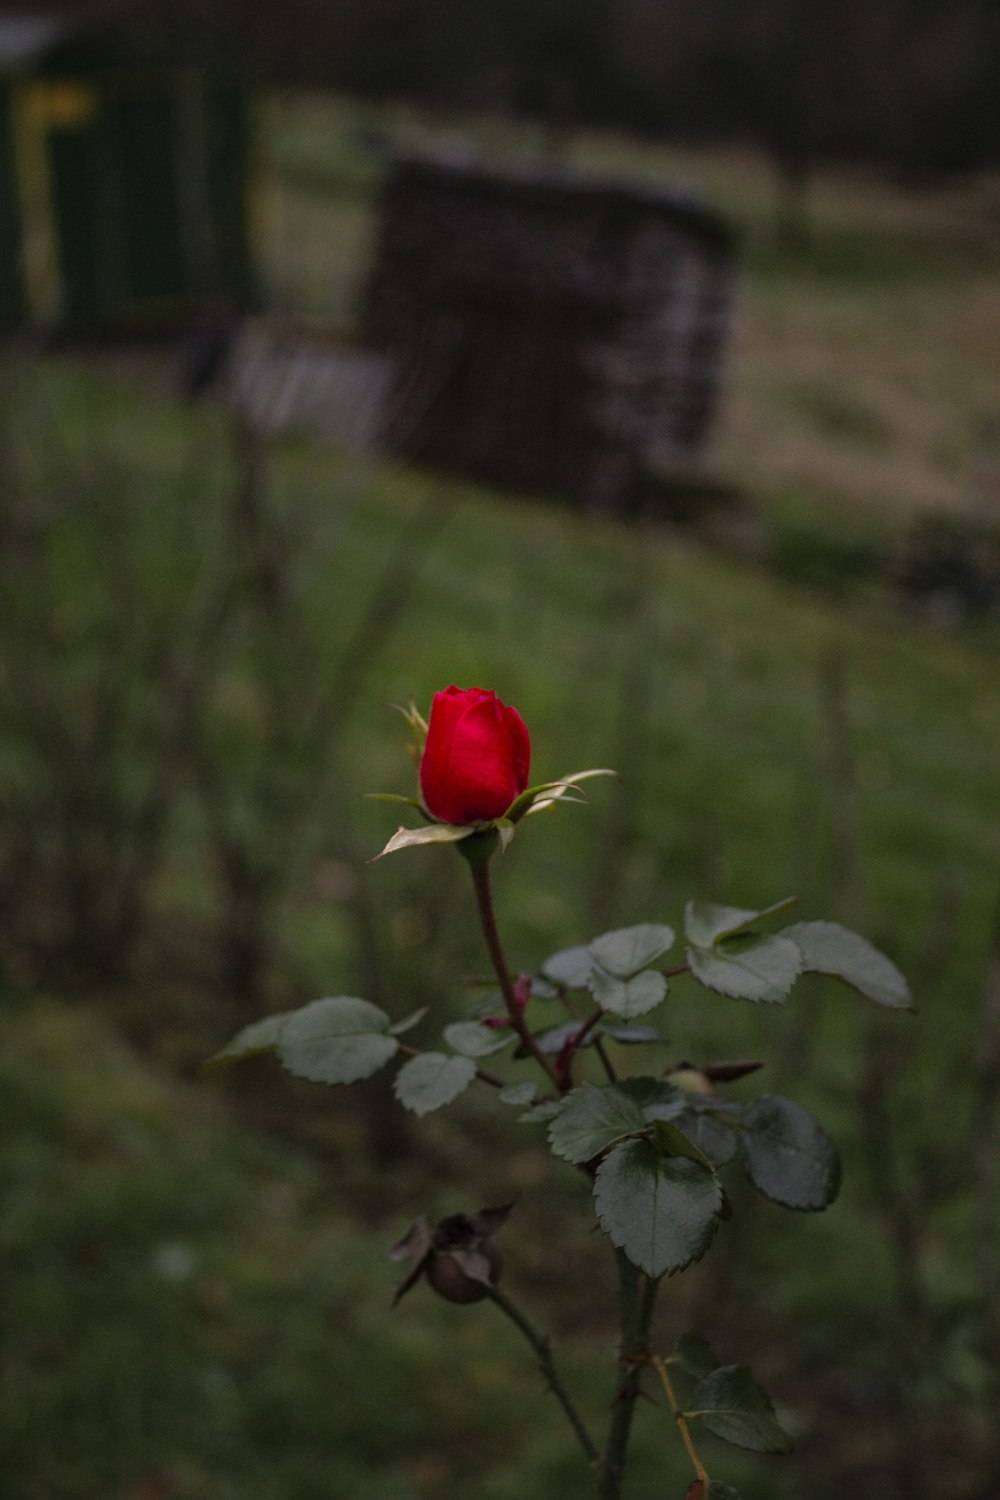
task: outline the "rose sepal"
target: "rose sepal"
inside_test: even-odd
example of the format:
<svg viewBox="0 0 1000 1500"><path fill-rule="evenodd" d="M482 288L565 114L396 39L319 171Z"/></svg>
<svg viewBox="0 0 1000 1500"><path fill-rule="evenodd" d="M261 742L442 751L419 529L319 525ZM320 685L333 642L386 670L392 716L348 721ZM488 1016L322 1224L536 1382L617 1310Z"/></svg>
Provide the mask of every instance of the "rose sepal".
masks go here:
<svg viewBox="0 0 1000 1500"><path fill-rule="evenodd" d="M417 810L427 823L431 823L435 821L419 799L414 797L408 797L397 794L373 792L363 794L367 800L375 800L405 805Z"/></svg>
<svg viewBox="0 0 1000 1500"><path fill-rule="evenodd" d="M600 776L618 777L618 773L611 768L596 768L583 771L529 788L517 797L505 814L505 819L514 825L523 817L551 806L562 800L580 802L588 800L585 796L573 797L572 792L582 790L577 784L584 780Z"/></svg>
<svg viewBox="0 0 1000 1500"><path fill-rule="evenodd" d="M429 728L427 720L419 713L415 700L411 697L405 707L398 704L392 704L388 706L400 714L409 726L414 736L410 749L414 756L419 760L425 746Z"/></svg>
<svg viewBox="0 0 1000 1500"><path fill-rule="evenodd" d="M369 863L399 850L419 845L456 843L471 836L491 828L492 824L455 825L439 823L433 823L426 827L417 829L398 828L381 851Z"/></svg>

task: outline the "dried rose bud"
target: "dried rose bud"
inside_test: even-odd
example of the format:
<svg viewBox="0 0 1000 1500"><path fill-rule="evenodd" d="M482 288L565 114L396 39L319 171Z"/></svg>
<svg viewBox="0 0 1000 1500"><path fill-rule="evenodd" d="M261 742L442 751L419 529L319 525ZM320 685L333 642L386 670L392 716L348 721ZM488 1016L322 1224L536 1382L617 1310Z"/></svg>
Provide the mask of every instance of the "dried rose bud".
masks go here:
<svg viewBox="0 0 1000 1500"><path fill-rule="evenodd" d="M413 1259L416 1264L395 1292L394 1306L423 1274L435 1291L447 1300L462 1304L475 1302L487 1297L498 1282L502 1266L501 1257L491 1238L505 1222L513 1206L508 1204L496 1209L484 1209L472 1216L457 1214L442 1220L432 1229L426 1217L422 1215L389 1254L393 1260Z"/></svg>
<svg viewBox="0 0 1000 1500"><path fill-rule="evenodd" d="M703 1070L687 1062L682 1062L666 1074L666 1081L676 1087L689 1093L700 1094L712 1094L714 1090L710 1079Z"/></svg>
<svg viewBox="0 0 1000 1500"><path fill-rule="evenodd" d="M728 1082L737 1080L759 1070L764 1064L759 1060L739 1060L737 1061L719 1061L702 1065L702 1072L711 1080L715 1082Z"/></svg>

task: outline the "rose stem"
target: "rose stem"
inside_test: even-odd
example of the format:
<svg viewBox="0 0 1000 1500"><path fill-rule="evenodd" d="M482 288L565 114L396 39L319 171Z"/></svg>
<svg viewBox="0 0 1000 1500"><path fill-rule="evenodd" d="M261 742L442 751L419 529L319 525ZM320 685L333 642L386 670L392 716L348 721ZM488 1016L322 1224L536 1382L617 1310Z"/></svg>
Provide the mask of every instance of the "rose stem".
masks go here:
<svg viewBox="0 0 1000 1500"><path fill-rule="evenodd" d="M522 1042L558 1090L560 1086L554 1066L541 1050L527 1025L515 998L514 987L497 927L492 897L488 862L470 865L484 937L512 1026Z"/></svg>
<svg viewBox="0 0 1000 1500"><path fill-rule="evenodd" d="M653 1356L651 1361L660 1378L687 1452L695 1471L696 1477L707 1489L709 1478L696 1450L683 1410L679 1407L666 1364L659 1356Z"/></svg>
<svg viewBox="0 0 1000 1500"><path fill-rule="evenodd" d="M600 1455L561 1380L556 1369L548 1337L537 1332L520 1311L498 1288L492 1287L489 1294L493 1301L524 1335L536 1354L539 1366L551 1390L561 1405L590 1463L596 1466L600 1461Z"/></svg>
<svg viewBox="0 0 1000 1500"><path fill-rule="evenodd" d="M658 1284L656 1278L644 1277L645 1285L640 1289L640 1272L620 1249L615 1250L619 1279L620 1321L620 1357L627 1361L625 1377L616 1390L604 1460L599 1472L597 1493L600 1500L620 1500L626 1455L643 1362L648 1358L648 1335Z"/></svg>
<svg viewBox="0 0 1000 1500"><path fill-rule="evenodd" d="M604 1013L599 1007L589 1016L572 1039L573 1045L571 1057L576 1053L589 1033L600 1020ZM595 1037L595 1048L609 1082L613 1084L617 1082L617 1075L611 1063L600 1037Z"/></svg>

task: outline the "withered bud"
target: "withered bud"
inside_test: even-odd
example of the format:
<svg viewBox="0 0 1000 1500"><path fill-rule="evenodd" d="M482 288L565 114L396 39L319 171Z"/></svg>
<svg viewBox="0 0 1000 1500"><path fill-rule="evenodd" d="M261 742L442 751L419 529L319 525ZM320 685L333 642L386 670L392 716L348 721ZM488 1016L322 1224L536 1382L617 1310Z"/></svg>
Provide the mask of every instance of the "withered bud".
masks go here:
<svg viewBox="0 0 1000 1500"><path fill-rule="evenodd" d="M700 1094L712 1094L714 1091L712 1083L706 1071L688 1062L682 1062L666 1073L666 1081L670 1084L689 1093Z"/></svg>
<svg viewBox="0 0 1000 1500"><path fill-rule="evenodd" d="M396 1260L412 1259L416 1264L395 1292L394 1306L423 1274L436 1292L447 1300L458 1303L472 1303L486 1298L499 1281L502 1265L501 1256L492 1241L493 1235L502 1227L513 1207L513 1203L492 1209L484 1209L473 1215L457 1214L447 1217L432 1228L425 1215L418 1218L407 1234L390 1250L390 1258Z"/></svg>
<svg viewBox="0 0 1000 1500"><path fill-rule="evenodd" d="M765 1064L760 1060L735 1060L733 1061L719 1061L702 1065L702 1072L711 1080L715 1082L728 1082L737 1080L759 1070Z"/></svg>
<svg viewBox="0 0 1000 1500"><path fill-rule="evenodd" d="M760 1060L736 1060L696 1064L685 1061L678 1062L666 1075L667 1082L690 1093L713 1094L715 1083L735 1081L756 1071L764 1065Z"/></svg>

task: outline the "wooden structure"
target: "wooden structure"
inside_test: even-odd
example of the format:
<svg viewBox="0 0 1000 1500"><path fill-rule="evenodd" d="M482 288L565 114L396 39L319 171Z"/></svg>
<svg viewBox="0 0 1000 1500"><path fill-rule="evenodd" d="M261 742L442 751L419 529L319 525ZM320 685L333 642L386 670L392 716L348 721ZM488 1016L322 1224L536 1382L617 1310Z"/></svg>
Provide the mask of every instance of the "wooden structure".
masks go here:
<svg viewBox="0 0 1000 1500"><path fill-rule="evenodd" d="M410 459L476 479L561 496L592 510L628 511L636 502L647 476L675 470L703 445L715 406L733 281L733 235L727 223L704 206L678 195L548 173L498 174L464 162L410 158L399 163L385 191L380 233L362 317L365 341L391 358L393 374L382 435L384 446Z"/></svg>
<svg viewBox="0 0 1000 1500"><path fill-rule="evenodd" d="M238 85L156 50L136 51L136 28L85 19L85 11L20 14L0 4L0 330L36 325L86 334L176 328L208 305L242 310L254 301L247 229L247 131L244 93Z"/></svg>

